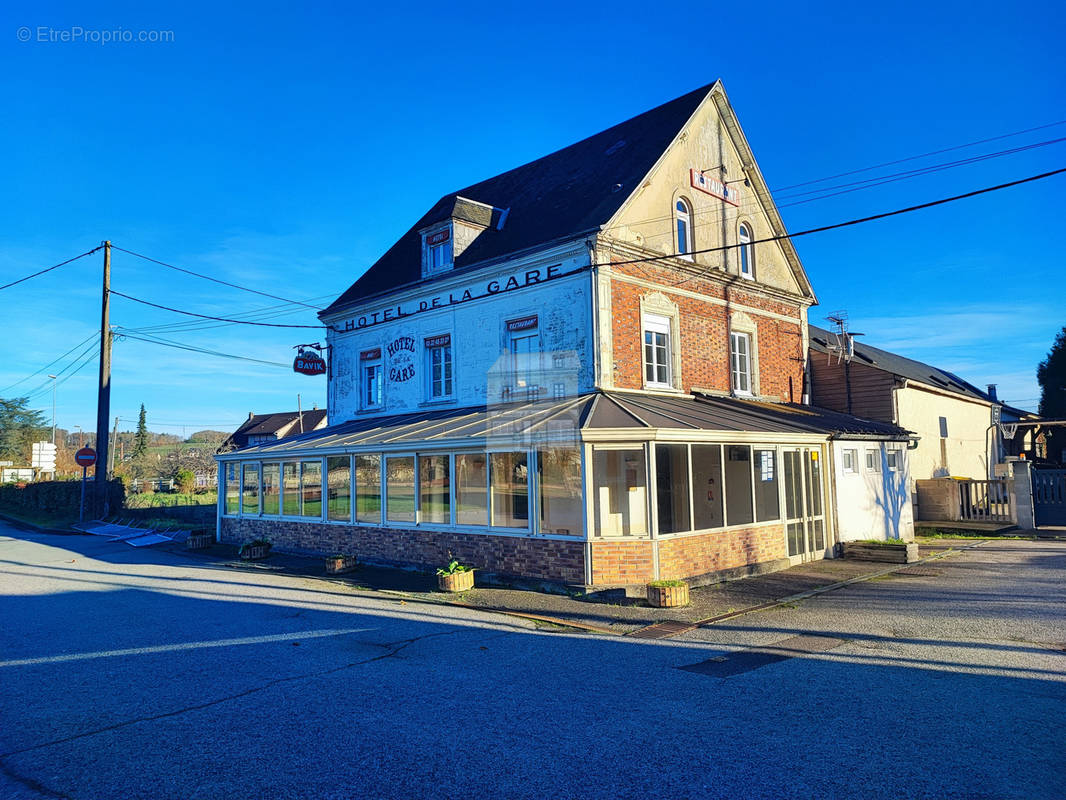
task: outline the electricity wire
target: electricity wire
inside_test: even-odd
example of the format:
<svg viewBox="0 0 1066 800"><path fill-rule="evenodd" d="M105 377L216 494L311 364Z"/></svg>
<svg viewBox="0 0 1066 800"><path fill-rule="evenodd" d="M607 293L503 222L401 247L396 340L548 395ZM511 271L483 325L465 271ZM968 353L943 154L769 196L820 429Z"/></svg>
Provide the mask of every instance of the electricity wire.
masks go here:
<svg viewBox="0 0 1066 800"><path fill-rule="evenodd" d="M7 386L0 390L0 395L43 372L53 365L57 363L67 356L75 350L81 347L91 340L97 341L100 335L95 332L88 337L77 344L68 351L29 375Z"/></svg>
<svg viewBox="0 0 1066 800"><path fill-rule="evenodd" d="M41 270L1 286L0 290L6 289L71 263L94 253L101 249L102 245L91 250L47 268Z"/></svg>
<svg viewBox="0 0 1066 800"><path fill-rule="evenodd" d="M144 300L111 289L110 293L141 304L176 313L208 320L264 327L312 329L320 330L325 326L319 325L301 325L260 322L213 316L178 309Z"/></svg>

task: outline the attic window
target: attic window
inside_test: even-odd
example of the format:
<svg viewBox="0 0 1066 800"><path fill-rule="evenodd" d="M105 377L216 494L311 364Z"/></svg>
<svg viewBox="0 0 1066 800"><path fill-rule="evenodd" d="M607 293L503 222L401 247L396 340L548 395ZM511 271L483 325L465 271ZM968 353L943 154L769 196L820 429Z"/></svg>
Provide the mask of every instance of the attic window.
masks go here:
<svg viewBox="0 0 1066 800"><path fill-rule="evenodd" d="M451 268L453 259L452 236L451 225L424 234L424 274L429 275L445 271Z"/></svg>

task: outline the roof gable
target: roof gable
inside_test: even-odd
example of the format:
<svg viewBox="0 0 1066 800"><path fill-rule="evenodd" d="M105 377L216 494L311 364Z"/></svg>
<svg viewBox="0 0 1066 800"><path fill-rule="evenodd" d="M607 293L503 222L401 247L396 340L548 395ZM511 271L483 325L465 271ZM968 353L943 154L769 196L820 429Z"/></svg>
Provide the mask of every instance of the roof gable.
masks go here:
<svg viewBox="0 0 1066 800"><path fill-rule="evenodd" d="M319 316L327 316L350 304L422 281L420 230L449 218L461 199L472 200L507 212L503 226L489 228L456 258L455 268L446 275L472 268L487 261L544 244L574 238L605 225L646 176L715 84L709 84L542 158L440 198L375 264Z"/></svg>

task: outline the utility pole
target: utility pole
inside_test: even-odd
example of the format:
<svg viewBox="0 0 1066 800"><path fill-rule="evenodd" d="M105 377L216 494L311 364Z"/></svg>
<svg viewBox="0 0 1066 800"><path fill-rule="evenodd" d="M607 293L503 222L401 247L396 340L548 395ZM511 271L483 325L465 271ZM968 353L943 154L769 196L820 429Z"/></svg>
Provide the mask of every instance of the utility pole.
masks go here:
<svg viewBox="0 0 1066 800"><path fill-rule="evenodd" d="M114 426L109 446L110 462L108 466L108 475L113 474L114 468L114 459L117 437L117 430L119 421L119 417L117 415L114 419Z"/></svg>
<svg viewBox="0 0 1066 800"><path fill-rule="evenodd" d="M111 336L109 321L109 306L111 259L111 241L104 241L103 285L102 289L101 334L96 439L97 459L95 471L95 486L96 500L95 507L101 516L106 516L110 510L106 508L108 467L108 424L110 420Z"/></svg>
<svg viewBox="0 0 1066 800"><path fill-rule="evenodd" d="M50 373L48 376L53 382L52 422L52 444L55 445L56 429L56 380L58 376Z"/></svg>

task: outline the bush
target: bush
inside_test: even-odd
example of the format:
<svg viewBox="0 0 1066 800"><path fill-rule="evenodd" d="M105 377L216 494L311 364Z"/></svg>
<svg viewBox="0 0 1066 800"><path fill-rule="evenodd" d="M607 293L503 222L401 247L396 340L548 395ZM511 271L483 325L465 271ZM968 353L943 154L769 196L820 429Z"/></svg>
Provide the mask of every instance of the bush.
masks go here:
<svg viewBox="0 0 1066 800"><path fill-rule="evenodd" d="M177 492L184 494L188 494L193 491L195 484L195 475L190 469L179 469L174 475Z"/></svg>

